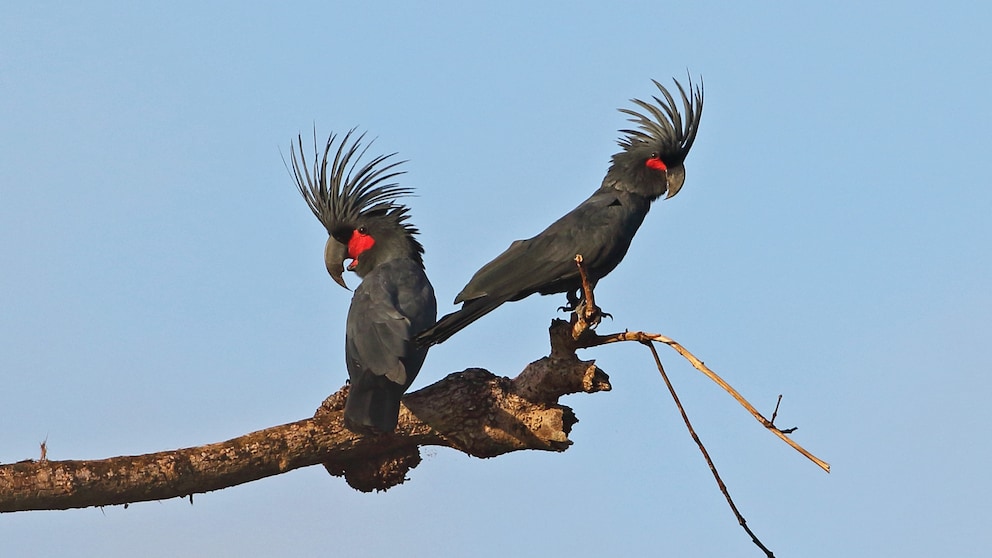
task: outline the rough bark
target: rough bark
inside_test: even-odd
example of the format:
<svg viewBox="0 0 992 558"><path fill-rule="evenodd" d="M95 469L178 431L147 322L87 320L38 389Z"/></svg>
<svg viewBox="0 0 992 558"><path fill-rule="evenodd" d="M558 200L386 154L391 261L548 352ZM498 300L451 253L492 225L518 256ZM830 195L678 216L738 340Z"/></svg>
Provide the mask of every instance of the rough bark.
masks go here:
<svg viewBox="0 0 992 558"><path fill-rule="evenodd" d="M332 475L344 476L349 485L361 491L384 490L406 481L406 473L420 463L420 446L446 446L483 459L518 450L564 451L571 443L567 436L577 419L569 407L557 403L561 396L579 392L592 393L611 390L608 376L591 361L581 361L575 356L571 324L556 319L551 325L552 354L528 365L516 378L499 377L475 367L450 375L438 382L405 396L396 433L377 436L359 436L343 428L342 415L347 387L328 397L312 418L269 428L220 443L143 455L81 461L30 460L0 466L0 512L102 506L189 496L241 484L306 466L323 464Z"/></svg>

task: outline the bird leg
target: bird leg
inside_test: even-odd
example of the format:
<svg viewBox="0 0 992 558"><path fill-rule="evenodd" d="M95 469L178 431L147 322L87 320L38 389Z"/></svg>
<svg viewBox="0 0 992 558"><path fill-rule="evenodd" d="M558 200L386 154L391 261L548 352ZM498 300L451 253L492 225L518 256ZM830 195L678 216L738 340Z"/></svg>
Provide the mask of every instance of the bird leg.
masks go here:
<svg viewBox="0 0 992 558"><path fill-rule="evenodd" d="M566 291L567 305L558 307L558 311L571 312L575 312L582 300L581 289L576 289L575 291Z"/></svg>

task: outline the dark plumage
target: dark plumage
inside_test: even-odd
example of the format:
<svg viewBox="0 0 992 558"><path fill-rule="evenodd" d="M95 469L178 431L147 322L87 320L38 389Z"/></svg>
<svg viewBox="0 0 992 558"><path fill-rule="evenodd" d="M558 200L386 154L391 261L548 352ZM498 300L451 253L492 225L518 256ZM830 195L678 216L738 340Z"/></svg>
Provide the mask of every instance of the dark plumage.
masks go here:
<svg viewBox="0 0 992 558"><path fill-rule="evenodd" d="M412 335L435 322L436 304L433 289L425 273L422 257L424 249L415 236L419 231L408 222L409 209L395 201L413 192L390 181L403 173L396 168L402 163L389 161L395 154L379 156L360 166L360 161L368 147L362 147L363 133L352 142L353 129L337 144L335 134L330 136L321 156L314 137L313 165L308 165L301 138L291 148L292 170L298 189L329 235L325 248L325 265L333 280L347 289L343 276L345 259L353 260L346 268L355 272L363 279L353 296L347 318L345 356L351 384L344 413L345 426L359 433L391 433L396 428L401 397L417 375L426 357L427 349L412 342Z"/></svg>
<svg viewBox="0 0 992 558"><path fill-rule="evenodd" d="M426 346L441 342L505 302L519 300L536 293L543 294L566 293L570 309L581 301L580 278L573 257L582 254L592 285L611 272L622 260L653 201L663 195L669 198L677 194L684 182L685 172L683 163L696 137L703 104L702 86L694 87L690 79L688 91L676 80L685 114L684 122L674 98L664 86L654 81L663 98L653 97L654 103L633 99L633 103L644 112L620 108L637 127L623 130L618 143L623 150L612 156L612 163L599 189L588 199L533 238L513 242L508 249L479 270L453 301L463 304L462 308L444 317L417 337L418 342Z"/></svg>

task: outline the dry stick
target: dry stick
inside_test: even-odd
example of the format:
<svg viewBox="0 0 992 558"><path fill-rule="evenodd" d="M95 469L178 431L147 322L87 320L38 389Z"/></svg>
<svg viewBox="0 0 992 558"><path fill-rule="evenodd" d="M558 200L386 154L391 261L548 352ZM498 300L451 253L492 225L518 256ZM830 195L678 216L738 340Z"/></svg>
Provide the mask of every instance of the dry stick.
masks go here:
<svg viewBox="0 0 992 558"><path fill-rule="evenodd" d="M746 521L735 505L711 458L701 440L696 433L664 368L652 341L642 341L650 350L660 373L676 405L689 432L705 459L720 489L741 526L751 538L754 544L764 551L769 558L774 558L774 554L761 542L747 525Z"/></svg>
<svg viewBox="0 0 992 558"><path fill-rule="evenodd" d="M767 419L736 390L680 344L669 338L659 334L640 332L626 332L603 336L595 334L586 329L588 325L585 320L585 316L579 316L576 311L577 320L573 327L573 337L576 341L575 348L590 348L613 342L628 341L648 342L655 341L663 343L673 348L691 363L694 367L720 386L732 396L762 424L790 446L815 463L825 471L830 473L830 465L812 454L786 435L796 430L794 428L783 430L774 425L774 415L771 421ZM578 269L583 290L586 298L587 308L592 306L593 294L586 273L582 255L578 253L574 259Z"/></svg>
<svg viewBox="0 0 992 558"><path fill-rule="evenodd" d="M579 271L581 283L585 300L585 309L583 318L586 320L590 319L593 315L596 308L593 290L589 282L583 263L583 257L581 254L577 254L574 259Z"/></svg>
<svg viewBox="0 0 992 558"><path fill-rule="evenodd" d="M624 332L605 336L595 336L582 343L583 348L592 347L614 342L627 341L655 341L663 343L673 348L691 363L698 370L704 374L726 391L756 418L761 424L804 456L812 461L825 471L830 473L830 464L818 458L787 436L786 432L776 427L772 422L767 419L736 390L680 344L669 338L659 334L640 332Z"/></svg>
<svg viewBox="0 0 992 558"><path fill-rule="evenodd" d="M770 423L774 424L774 422L775 422L782 398L782 394L779 394L777 400L776 405L773 411L770 421Z"/></svg>
<svg viewBox="0 0 992 558"><path fill-rule="evenodd" d="M573 311L572 328L572 335L573 339L579 339L584 333L597 325L598 321L592 321L600 311L595 304L594 293L588 278L581 253L573 257L579 273L582 292L582 303L578 303Z"/></svg>

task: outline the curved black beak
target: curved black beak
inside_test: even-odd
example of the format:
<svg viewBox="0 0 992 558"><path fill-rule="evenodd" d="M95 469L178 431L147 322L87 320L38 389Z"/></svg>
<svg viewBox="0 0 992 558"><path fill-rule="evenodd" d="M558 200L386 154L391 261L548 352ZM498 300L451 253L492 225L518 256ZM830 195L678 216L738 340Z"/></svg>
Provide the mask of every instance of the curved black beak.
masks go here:
<svg viewBox="0 0 992 558"><path fill-rule="evenodd" d="M325 265L329 274L335 282L346 289L350 290L343 279L344 263L348 256L346 246L332 237L329 237L325 245Z"/></svg>
<svg viewBox="0 0 992 558"><path fill-rule="evenodd" d="M680 164L678 167L667 169L667 192L666 199L673 197L679 192L684 182L685 176L685 168Z"/></svg>

